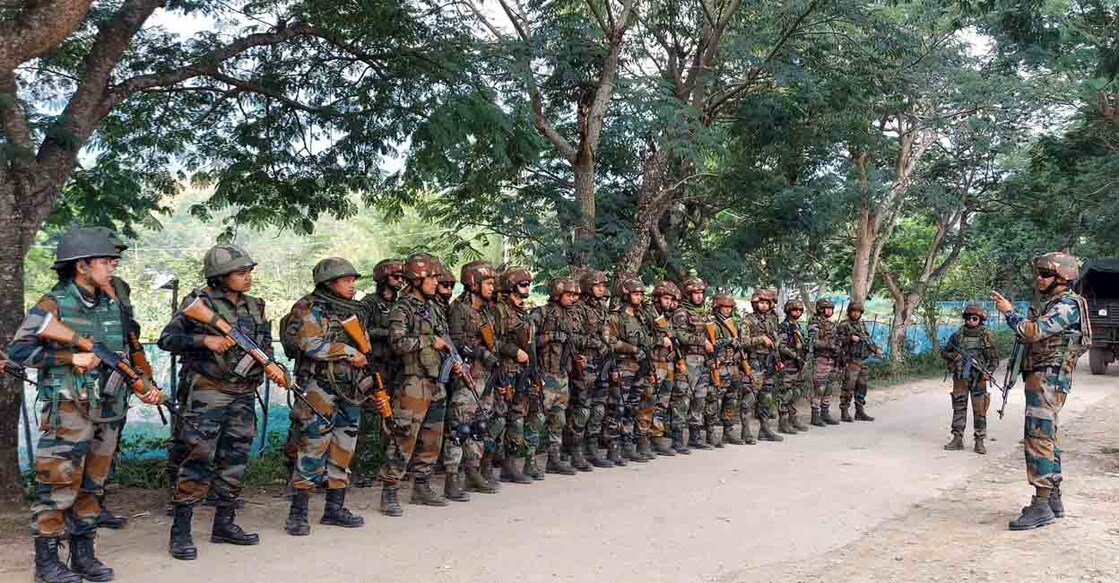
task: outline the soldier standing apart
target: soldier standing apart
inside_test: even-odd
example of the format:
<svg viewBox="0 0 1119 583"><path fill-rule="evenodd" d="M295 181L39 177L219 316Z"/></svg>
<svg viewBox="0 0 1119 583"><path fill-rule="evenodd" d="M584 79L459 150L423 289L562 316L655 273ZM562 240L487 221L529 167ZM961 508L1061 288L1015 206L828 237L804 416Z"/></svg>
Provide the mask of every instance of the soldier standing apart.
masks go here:
<svg viewBox="0 0 1119 583"><path fill-rule="evenodd" d="M403 262L395 259L385 259L374 265L373 278L376 284L375 292L364 297L361 301L367 312L368 324L367 328L371 349L368 359L373 370L380 374L388 392L391 396L399 384L399 362L391 352L388 341L389 323L389 314L403 286ZM371 487L374 481L372 475L364 475L362 471L375 455L374 446L378 443L384 446L385 438L378 442L376 437L382 434L381 416L370 403L363 407L355 453L351 464L354 475L354 486L360 488Z"/></svg>
<svg viewBox="0 0 1119 583"><path fill-rule="evenodd" d="M776 294L766 290L757 290L752 294L751 301L753 311L744 318L744 343L749 355L749 363L752 371L751 384L756 394L756 409L759 422L758 440L779 442L783 441L783 437L773 432L769 422L778 415L779 406L774 395L774 378L778 372L780 360L777 356L777 327L776 316L772 313ZM787 418L781 417L782 422L787 426Z"/></svg>
<svg viewBox="0 0 1119 583"><path fill-rule="evenodd" d="M572 466L581 471L590 471L592 467L608 468L616 465L600 454L599 444L603 439L603 429L607 414L607 388L598 378L609 351L604 334L609 313L605 273L597 270L587 270L579 279L581 296L571 309L577 332L576 347L580 356L584 357L587 363L580 373L571 376L571 402L569 408L568 428L571 444L570 449Z"/></svg>
<svg viewBox="0 0 1119 583"><path fill-rule="evenodd" d="M754 398L747 374L750 365L743 366L744 361L741 350L740 326L736 319L736 304L730 293L720 293L713 296L713 335L715 343L715 359L718 366L712 377L719 379L717 392L722 392L722 397L716 409L723 435L721 440L713 443L716 447L722 447L724 442L734 445L755 444L756 440L749 425L754 405Z"/></svg>
<svg viewBox="0 0 1119 583"><path fill-rule="evenodd" d="M811 412L811 424L820 427L841 423L832 417L830 411L830 401L833 394L840 350L838 345L835 325L831 320L834 309L834 303L828 298L819 298L816 302L816 312L809 322L808 335L808 357L811 361L811 390L809 397Z"/></svg>
<svg viewBox="0 0 1119 583"><path fill-rule="evenodd" d="M387 516L402 516L403 510L398 501L398 484L410 469L414 480L411 503L432 506L446 506L448 501L431 488L429 481L442 447L446 401L445 387L438 382L443 354L448 348L442 337L447 333L433 303L442 267L438 259L426 253L417 253L408 257L404 264L403 273L407 286L390 312L389 345L401 359L402 373L401 384L393 394L391 431L392 436L387 446L386 461L379 470L378 478L382 485L380 511ZM461 368L456 366L455 375L461 374Z"/></svg>
<svg viewBox="0 0 1119 583"><path fill-rule="evenodd" d="M32 307L8 347L12 363L38 369L38 400L44 403L39 423L40 436L34 461L37 483L30 527L35 541L35 580L53 583L79 583L83 581L111 581L115 573L96 558L94 543L105 485L127 408L128 389L106 369L92 352L79 352L74 347L40 339L38 333L46 325L55 319L79 334L123 356L129 353L126 337L127 324L122 306L113 296L110 281L119 257L118 248L103 234L91 229L74 229L64 235L58 245L54 266L59 284ZM71 554L69 567L58 558L58 544L69 528ZM159 391L153 390L140 397L145 403L156 404L163 398Z"/></svg>
<svg viewBox="0 0 1119 583"><path fill-rule="evenodd" d="M627 460L643 463L658 457L652 452L650 435L653 403L653 389L656 379L650 356L655 340L654 331L644 308L644 286L638 279L628 278L620 283L622 306L612 314L608 337L612 344L611 348L618 356L618 366L621 399L617 406L618 416L621 423L621 456Z"/></svg>
<svg viewBox="0 0 1119 583"><path fill-rule="evenodd" d="M239 496L252 442L256 434L255 391L264 380L265 370L230 338L190 319L179 310L162 332L158 343L160 348L181 356L183 370L181 390L189 391L188 406L180 412L182 419L180 439L185 455L177 477L176 490L172 499L174 515L170 538L170 555L179 560L194 560L198 554L191 535L192 508L214 489L216 506L210 542L254 545L259 543L258 534L246 532L234 523L236 501ZM252 271L256 264L247 253L234 245L217 245L205 253L202 265L207 284L184 298L182 308L199 299L216 314L251 338L271 357L272 345L271 325L265 316L264 301L247 294L252 286ZM278 371L271 380L279 384L286 381Z"/></svg>
<svg viewBox="0 0 1119 583"><path fill-rule="evenodd" d="M993 371L998 367L999 360L992 335L985 325L987 314L980 306L972 304L965 307L962 314L965 323L950 338L941 352L941 357L948 361L948 368L952 376L951 400L952 404L951 441L944 446L944 450L960 450L964 449L963 434L967 424L967 408L969 394L972 401L974 434L974 452L981 454L987 453L984 443L987 428L986 417L990 402L987 374L980 370Z"/></svg>
<svg viewBox="0 0 1119 583"><path fill-rule="evenodd" d="M806 344L799 322L804 310L804 304L798 300L788 300L784 307L786 317L779 327L779 349L782 363L780 400L786 410L788 423L796 432L808 432L808 425L799 419L796 404L802 395L805 382L804 375L805 370Z"/></svg>
<svg viewBox="0 0 1119 583"><path fill-rule="evenodd" d="M527 433L530 446L537 447L543 438L547 451L546 473L572 475L577 472L569 463L561 459L562 434L566 424L565 413L569 398L568 382L569 372L575 363L576 373L586 365L584 357L574 356L575 324L572 318L571 310L578 293L576 284L571 278L557 277L549 282L549 300L544 306L534 309L530 316L536 335L538 363L543 379L543 395L538 407L530 409L530 422ZM526 462L526 473L531 475L530 468Z"/></svg>
<svg viewBox="0 0 1119 583"><path fill-rule="evenodd" d="M1053 252L1036 258L1033 264L1035 288L1042 294L1044 305L1035 318L1015 313L1012 303L997 292L992 292L991 297L1020 341L1025 343L1025 354L1021 367L1025 389L1025 432L1024 447L1028 481L1036 489L1030 505L1022 509L1022 514L1008 524L1011 530L1025 530L1047 525L1065 514L1060 489L1062 480L1061 453L1057 432L1059 425L1058 416L1071 388L1071 376L1078 358L1088 350L1091 340L1091 326L1084 298L1069 289L1079 272L1079 259L1065 253Z"/></svg>
<svg viewBox="0 0 1119 583"><path fill-rule="evenodd" d="M360 276L351 263L343 258L334 257L320 260L313 269L314 291L294 304L289 315L283 319L281 333L285 347L290 346L295 355L297 384L304 388L308 400L318 412L329 419L329 425L300 400L293 408L292 418L298 425L298 452L291 482L293 493L285 530L290 535L307 535L310 531L307 517L309 496L317 486L326 486L326 505L319 523L352 528L362 526L364 521L343 506L350 481L349 465L356 445L361 405L375 390L367 356L358 349L359 344L343 327L344 321L356 316L362 334L366 328L366 311L362 303L353 299L356 292L355 283Z"/></svg>
<svg viewBox="0 0 1119 583"><path fill-rule="evenodd" d="M501 370L506 377L513 380L514 392L510 397L506 414L505 435L502 453L500 481L521 484L533 483L536 473L533 453L525 437L525 421L531 403L538 399L538 387L534 386L535 379L529 378L528 367L530 359L528 352L531 335L531 327L525 307L525 303L531 291L531 275L526 269L510 268L499 275L498 284L501 294L494 310L497 342L501 359ZM520 460L534 471L534 476L525 475L517 464Z"/></svg>
<svg viewBox="0 0 1119 583"><path fill-rule="evenodd" d="M707 395L710 388L711 380L710 371L714 364L713 356L714 346L706 337L706 325L710 319L704 300L706 285L704 281L696 276L684 281L681 286L684 296L684 303L673 312L672 324L686 362L690 384L688 409L686 414L688 429L688 447L698 449L711 449L703 435Z"/></svg>
<svg viewBox="0 0 1119 583"><path fill-rule="evenodd" d="M872 354L881 356L882 352L874 342L861 319L863 312L863 302L851 301L847 307L847 319L837 326L836 333L845 367L840 403L841 413L841 420L845 422L862 421L873 422L874 418L865 413L868 376L869 368L865 361ZM849 409L853 399L856 411L854 418L850 416Z"/></svg>
<svg viewBox="0 0 1119 583"><path fill-rule="evenodd" d="M685 355L677 349L676 332L672 323L673 314L678 309L681 293L675 282L664 280L653 289L654 303L655 325L659 333L669 341L666 349L663 343L652 352L656 363L672 363L672 368L662 371L663 366L658 366L658 387L656 408L653 420L653 437L666 437L670 439L671 450L677 453L686 455L691 453L684 440L690 396L690 386ZM656 449L662 455L668 455L661 446Z"/></svg>
<svg viewBox="0 0 1119 583"><path fill-rule="evenodd" d="M460 275L465 291L450 303L448 314L448 332L464 360L469 364L474 388L467 386L465 382L457 382L451 391L447 413L447 433L452 439L445 438L442 457L446 475L444 494L450 500L465 501L469 499L468 491L493 494L500 489L492 474L493 450L503 437L503 423L492 424L496 392L506 390L507 383L499 382L501 375L496 369L498 361L494 319L491 307L496 285L496 270L489 262L473 261L462 267ZM484 433L472 429L470 438L465 438L465 432L456 430L463 425L474 428L479 421L487 422ZM491 375L496 375L495 383L491 383Z"/></svg>

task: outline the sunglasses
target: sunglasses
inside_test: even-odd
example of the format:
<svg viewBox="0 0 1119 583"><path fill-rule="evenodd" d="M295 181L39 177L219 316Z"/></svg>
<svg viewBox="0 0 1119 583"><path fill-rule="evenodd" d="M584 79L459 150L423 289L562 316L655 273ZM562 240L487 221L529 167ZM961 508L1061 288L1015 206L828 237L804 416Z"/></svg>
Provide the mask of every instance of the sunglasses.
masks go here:
<svg viewBox="0 0 1119 583"><path fill-rule="evenodd" d="M1037 270L1036 276L1043 278L1053 278L1057 276L1057 274L1055 271L1047 270Z"/></svg>
<svg viewBox="0 0 1119 583"><path fill-rule="evenodd" d="M980 317L971 315L972 316L969 316L965 317L965 321L978 321L981 319Z"/></svg>
<svg viewBox="0 0 1119 583"><path fill-rule="evenodd" d="M446 283L439 283L439 287L446 288L450 289L454 287L454 284Z"/></svg>
<svg viewBox="0 0 1119 583"><path fill-rule="evenodd" d="M531 282L519 282L515 285L520 288L527 288L531 286Z"/></svg>

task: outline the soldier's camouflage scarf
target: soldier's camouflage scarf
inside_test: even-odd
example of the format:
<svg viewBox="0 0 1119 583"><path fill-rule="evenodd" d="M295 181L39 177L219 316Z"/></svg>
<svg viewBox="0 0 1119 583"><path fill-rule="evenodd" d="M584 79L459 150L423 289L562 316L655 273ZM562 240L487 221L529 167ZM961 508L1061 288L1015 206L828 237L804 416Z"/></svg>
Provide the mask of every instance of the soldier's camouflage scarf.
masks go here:
<svg viewBox="0 0 1119 583"><path fill-rule="evenodd" d="M342 319L355 315L364 322L366 318L367 306L361 302L356 300L343 298L328 288L324 287L317 287L312 294L315 300L323 302L330 306L333 314Z"/></svg>

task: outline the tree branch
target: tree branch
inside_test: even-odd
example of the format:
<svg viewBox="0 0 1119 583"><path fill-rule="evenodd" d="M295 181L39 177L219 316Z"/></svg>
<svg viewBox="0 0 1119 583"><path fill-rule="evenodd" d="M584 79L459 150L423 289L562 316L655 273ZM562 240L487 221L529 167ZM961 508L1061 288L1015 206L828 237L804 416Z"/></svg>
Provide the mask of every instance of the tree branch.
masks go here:
<svg viewBox="0 0 1119 583"><path fill-rule="evenodd" d="M0 127L7 141L26 150L28 153L33 152L34 146L32 142L27 118L21 107L18 97L18 87L13 72L0 72Z"/></svg>
<svg viewBox="0 0 1119 583"><path fill-rule="evenodd" d="M0 73L12 72L18 65L43 55L66 39L85 17L92 3L92 0L47 0L38 2L22 2L27 9L13 19L0 22Z"/></svg>
<svg viewBox="0 0 1119 583"><path fill-rule="evenodd" d="M299 110L320 115L332 116L337 115L336 111L329 107L314 107L293 99L274 89L269 88L252 81L240 79L221 73L216 73L208 76L214 79L232 86L243 92L256 93L273 99Z"/></svg>

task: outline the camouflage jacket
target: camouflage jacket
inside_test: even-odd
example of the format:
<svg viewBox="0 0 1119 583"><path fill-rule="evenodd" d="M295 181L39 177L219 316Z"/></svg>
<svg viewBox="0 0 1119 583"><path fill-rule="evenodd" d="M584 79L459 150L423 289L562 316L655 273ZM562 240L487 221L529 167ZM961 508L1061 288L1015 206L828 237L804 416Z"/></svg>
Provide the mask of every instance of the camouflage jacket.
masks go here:
<svg viewBox="0 0 1119 583"><path fill-rule="evenodd" d="M830 320L814 314L809 321L808 332L806 340L811 347L812 353L816 356L829 356L833 357L838 353L839 349L836 332L836 325Z"/></svg>
<svg viewBox="0 0 1119 583"><path fill-rule="evenodd" d="M443 356L434 346L434 337L446 334L442 318L433 302L419 298L410 293L404 293L396 303L390 313L389 343L394 353L400 357L403 375L418 376L433 379L438 378Z"/></svg>
<svg viewBox="0 0 1119 583"><path fill-rule="evenodd" d="M572 365L571 358L575 356L576 326L570 309L564 309L555 302L550 301L543 306L535 309L529 315L535 329L540 371L546 373L559 376L567 376Z"/></svg>
<svg viewBox="0 0 1119 583"><path fill-rule="evenodd" d="M388 342L389 332L389 315L396 299L385 299L379 291L366 295L361 301L366 307L368 324L367 329L372 349L369 358L374 368L381 371L386 371L390 366L392 355Z"/></svg>
<svg viewBox="0 0 1119 583"><path fill-rule="evenodd" d="M1037 317L1027 317L1012 311L1004 314L1009 326L1026 344L1026 352L1022 367L1023 371L1028 372L1058 366L1067 374L1071 373L1078 358L1089 348L1091 340L1091 326L1084 298L1068 289L1062 293L1047 299Z"/></svg>
<svg viewBox="0 0 1119 583"><path fill-rule="evenodd" d="M675 362L677 356L675 347L666 348L660 344L662 338L667 337L675 341L676 338L671 319L672 313L661 313L654 307L649 307L648 316L654 330L655 342L653 349L650 355L654 362L661 363Z"/></svg>
<svg viewBox="0 0 1119 583"><path fill-rule="evenodd" d="M324 292L316 292L303 297L292 306L289 316L284 319L288 326L280 333L299 349L296 358L296 378L301 383L313 377L321 384L341 389L356 385L369 373L363 369L357 369L350 364L349 359L358 353L357 343L342 329L342 321L355 314L365 329L365 311L349 309L332 301Z"/></svg>
<svg viewBox="0 0 1119 583"><path fill-rule="evenodd" d="M783 363L799 366L803 363L807 353L806 339L798 321L787 318L779 324L778 334L779 342L779 351Z"/></svg>
<svg viewBox="0 0 1119 583"><path fill-rule="evenodd" d="M867 329L864 321L860 320L853 322L848 318L843 320L836 328L836 335L841 355L844 361L863 361L879 349ZM856 342L851 341L851 336L856 336L860 339Z"/></svg>
<svg viewBox="0 0 1119 583"><path fill-rule="evenodd" d="M503 373L508 376L515 376L521 371L522 365L516 361L517 350L524 350L527 354L529 347L531 325L529 321L527 311L522 307L516 306L509 299L499 301L495 306L494 315L496 330L495 335Z"/></svg>
<svg viewBox="0 0 1119 583"><path fill-rule="evenodd" d="M979 362L986 369L993 371L998 367L999 361L996 347L989 329L982 325L972 328L963 325L955 332L951 336L941 351L940 356L948 361L948 370L954 374L955 378L963 379L978 377L978 371L973 372L965 377L963 373L966 367L965 354Z"/></svg>
<svg viewBox="0 0 1119 583"><path fill-rule="evenodd" d="M575 347L579 354L587 357L589 361L596 362L608 354L609 350L606 339L606 327L610 314L606 299L598 300L585 295L569 309L575 328Z"/></svg>
<svg viewBox="0 0 1119 583"><path fill-rule="evenodd" d="M746 315L743 320L743 343L752 367L758 370L771 370L775 364L774 360L769 357L779 349L779 325L776 314L771 311L764 315L754 312ZM764 342L767 337L772 344L768 348Z"/></svg>
<svg viewBox="0 0 1119 583"><path fill-rule="evenodd" d="M683 304L673 312L671 320L673 330L685 356L696 355L707 357L707 353L705 349L706 335L706 324L709 320L709 315L705 307L701 305Z"/></svg>
<svg viewBox="0 0 1119 583"><path fill-rule="evenodd" d="M721 364L730 365L736 365L745 355L743 350L742 331L742 324L733 316L724 319L719 315L715 315L713 319L716 350L715 356Z"/></svg>
<svg viewBox="0 0 1119 583"><path fill-rule="evenodd" d="M492 368L499 362L495 318L491 307L484 302L481 308L475 308L473 304L473 293L466 291L455 299L450 305L448 313L448 334L464 358L481 364L470 368L475 379L485 379L487 370ZM487 335L490 343L485 340Z"/></svg>
<svg viewBox="0 0 1119 583"><path fill-rule="evenodd" d="M628 370L636 370L640 364L640 353L644 353L644 358L649 359L657 338L652 323L648 318L647 312L639 308L632 313L627 306L611 313L608 337L611 342L611 349L619 355L619 365Z"/></svg>

